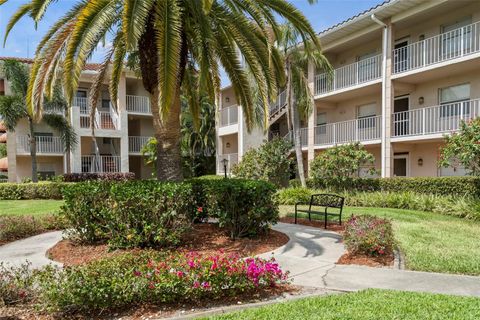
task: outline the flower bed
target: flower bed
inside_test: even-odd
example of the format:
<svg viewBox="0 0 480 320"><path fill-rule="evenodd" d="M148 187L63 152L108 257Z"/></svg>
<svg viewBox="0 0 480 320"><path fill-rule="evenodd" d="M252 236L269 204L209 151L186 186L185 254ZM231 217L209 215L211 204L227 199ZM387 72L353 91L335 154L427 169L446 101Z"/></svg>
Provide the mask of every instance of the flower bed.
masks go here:
<svg viewBox="0 0 480 320"><path fill-rule="evenodd" d="M250 297L286 284L288 274L282 271L274 259L267 260L256 258L243 259L238 255L220 251L213 254L203 254L195 252L156 252L148 251L139 255L129 253L97 261L84 265L60 269L49 267L35 273L25 272L24 268L9 270L2 268L0 272L0 291L4 288L8 289L8 301L2 296L5 304L33 303L42 310L59 317L72 318L79 314L88 315L94 317L100 313L110 312L150 305L166 307L185 303L192 305L202 302L223 301L235 297Z"/></svg>

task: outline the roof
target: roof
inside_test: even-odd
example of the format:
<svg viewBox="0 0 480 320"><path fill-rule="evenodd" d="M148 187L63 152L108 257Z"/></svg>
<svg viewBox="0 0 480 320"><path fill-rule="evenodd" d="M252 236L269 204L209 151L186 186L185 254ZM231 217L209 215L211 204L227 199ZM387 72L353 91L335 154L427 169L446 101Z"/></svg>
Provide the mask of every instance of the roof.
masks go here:
<svg viewBox="0 0 480 320"><path fill-rule="evenodd" d="M32 64L34 61L35 60L31 58L15 57L0 57L0 60L15 60L24 63L28 64ZM88 63L84 66L83 70L88 71L96 71L99 69L100 69L101 64L99 63Z"/></svg>

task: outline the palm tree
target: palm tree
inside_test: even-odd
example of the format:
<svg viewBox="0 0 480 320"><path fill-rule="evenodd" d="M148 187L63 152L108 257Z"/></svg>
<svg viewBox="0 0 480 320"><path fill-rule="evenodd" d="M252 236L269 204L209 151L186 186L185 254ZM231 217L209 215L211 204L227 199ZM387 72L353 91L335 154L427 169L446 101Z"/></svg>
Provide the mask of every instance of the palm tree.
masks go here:
<svg viewBox="0 0 480 320"><path fill-rule="evenodd" d="M279 35L279 17L292 23L306 46L319 47L319 43L309 22L298 9L285 0L85 0L79 2L53 25L38 46L27 97L27 105L34 115L41 111L44 93L50 95L52 78L56 77L61 67L64 87L69 103L73 99L82 69L97 47L107 37L112 39L112 46L106 56L91 94L92 102L98 94L100 86L110 64L110 93L113 101L117 101L118 85L125 59L131 53L138 53L143 84L150 95L158 154L156 170L157 178L164 180L178 180L182 178L180 156L180 120L181 106L180 95L192 96L195 88L205 91L212 102L217 102L220 85L220 71L222 66L231 81L239 102L242 106L248 128L253 126L254 105L246 69L242 63L242 57L254 76L264 103L265 115L268 115L268 100L276 95L277 86L284 84L285 78L283 61L278 51L273 45L273 35ZM6 36L22 16L29 15L37 23L44 17L48 8L55 0L32 0L20 7L8 23ZM198 74L198 85L192 86L189 82L192 74ZM191 106L194 117L199 117L198 103Z"/></svg>
<svg viewBox="0 0 480 320"><path fill-rule="evenodd" d="M326 57L322 53L321 49L317 47L313 48L306 46L298 46L298 43L300 35L295 27L291 23L286 23L281 26L280 36L277 40L277 44L281 49L285 59L287 79L286 85L287 99L287 117L289 128L292 132L297 163L298 176L303 187L306 187L302 152L300 120L306 121L312 112L314 104L313 94L308 84L308 64L311 63L318 69L323 69L327 74L331 74L332 68Z"/></svg>
<svg viewBox="0 0 480 320"><path fill-rule="evenodd" d="M54 86L51 99L44 101L44 111L40 114L33 114L31 109L27 108L26 99L29 81L29 70L26 65L16 60L5 60L2 66L2 70L5 77L10 82L12 94L8 96L0 96L0 116L7 130L14 132L20 120L26 118L29 124L30 151L32 171L32 182L38 182L37 169L35 124L42 120L48 125L60 133L60 136L64 146L64 151L68 154L77 142L76 134L64 116L57 113L57 111L66 112L68 104L64 100L59 86Z"/></svg>

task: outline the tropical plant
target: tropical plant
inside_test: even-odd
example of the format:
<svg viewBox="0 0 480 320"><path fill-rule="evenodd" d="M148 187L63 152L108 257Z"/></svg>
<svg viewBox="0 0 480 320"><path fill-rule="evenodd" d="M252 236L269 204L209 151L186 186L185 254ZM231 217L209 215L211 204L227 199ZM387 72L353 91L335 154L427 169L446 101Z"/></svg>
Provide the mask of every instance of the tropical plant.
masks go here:
<svg viewBox="0 0 480 320"><path fill-rule="evenodd" d="M7 147L5 143L1 144L0 145L0 158L8 157L7 156Z"/></svg>
<svg viewBox="0 0 480 320"><path fill-rule="evenodd" d="M291 22L302 39L304 47L314 49L321 46L309 22L297 8L285 0L259 0L255 1L235 0L84 0L79 2L55 23L39 43L26 98L28 108L34 117L43 109L43 95L50 96L53 81L61 69L67 100L72 102L83 67L97 47L107 37L112 39L112 45L100 68L90 96L95 101L110 65L110 92L113 102L117 100L119 82L126 57L132 53L138 55L143 85L150 95L157 148L157 178L164 180L181 180L180 130L181 92L190 98L197 94L196 90L207 92L211 102L216 101L220 88L220 71L222 67L229 77L243 111L248 128L253 126L254 104L247 74L252 73L262 98L264 110L267 115L269 100L277 95L277 86L285 81L284 64L278 50L274 48L272 35L280 36L279 18ZM44 17L48 8L55 0L32 0L19 7L7 25L6 36L22 16L29 15L37 23ZM189 105L194 116L199 117L199 100ZM307 0L311 3L317 0Z"/></svg>
<svg viewBox="0 0 480 320"><path fill-rule="evenodd" d="M460 165L466 168L470 174L476 176L480 175L480 118L475 119L467 122L462 122L458 133L455 133L450 136L446 135L446 143L441 152L441 158L439 162L439 166L444 167L448 167L452 165L457 168Z"/></svg>
<svg viewBox="0 0 480 320"><path fill-rule="evenodd" d="M293 138L297 164L297 172L302 186L306 188L306 181L304 173L303 157L302 152L300 120L307 121L309 115L312 113L314 104L313 93L309 87L308 72L309 63L312 63L315 68L322 70L330 74L332 70L331 66L327 59L319 48L312 49L311 47L307 47L297 46L300 36L296 28L290 23L286 23L280 27L280 36L277 40L285 58L287 78L286 88L287 102L287 114L289 129L293 134Z"/></svg>
<svg viewBox="0 0 480 320"><path fill-rule="evenodd" d="M281 138L275 138L272 140L264 143L258 148L249 150L244 154L240 163L232 168L232 173L237 177L248 179L263 180L268 181L280 187L287 187L290 177L290 168L292 164L292 161L289 156L291 147L291 143Z"/></svg>
<svg viewBox="0 0 480 320"><path fill-rule="evenodd" d="M359 170L363 167L371 167L374 163L374 156L366 150L364 146L357 142L357 143L342 145L327 149L316 157L311 164L310 177L314 183L324 182L326 188L345 189L352 183L353 179L359 175ZM374 169L370 169L371 173L374 174Z"/></svg>
<svg viewBox="0 0 480 320"><path fill-rule="evenodd" d="M59 86L53 87L52 95L43 102L44 107L36 113L27 106L26 99L28 94L29 74L28 66L16 60L3 60L2 69L6 79L10 82L12 94L7 96L0 96L0 115L7 130L14 132L21 119L27 119L29 126L29 137L32 173L31 182L38 182L37 167L35 125L41 121L60 133L60 137L64 145L64 151L68 154L77 142L76 134L65 117L56 111L66 112L68 106L63 97Z"/></svg>

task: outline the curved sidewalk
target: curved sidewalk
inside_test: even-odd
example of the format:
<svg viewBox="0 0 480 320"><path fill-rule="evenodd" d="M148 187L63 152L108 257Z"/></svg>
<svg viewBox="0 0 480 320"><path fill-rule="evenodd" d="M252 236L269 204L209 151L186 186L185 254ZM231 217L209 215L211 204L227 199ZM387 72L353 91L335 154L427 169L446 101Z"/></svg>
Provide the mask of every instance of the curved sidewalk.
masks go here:
<svg viewBox="0 0 480 320"><path fill-rule="evenodd" d="M62 239L62 231L55 231L38 235L6 244L0 247L0 262L3 262L7 266L20 266L27 261L31 263L33 268L39 268L49 264L61 266L61 264L48 259L46 255L47 250L53 246Z"/></svg>
<svg viewBox="0 0 480 320"><path fill-rule="evenodd" d="M336 265L335 263L345 251L344 247L341 241L341 236L333 232L306 226L279 223L273 228L290 236L290 241L284 246L273 251L274 256L284 270L289 270L294 284L333 290L353 291L371 288L399 290L437 293L472 296L480 296L480 277L421 272L394 269L390 268L376 268L353 265ZM270 257L272 252L260 255L264 257Z"/></svg>

